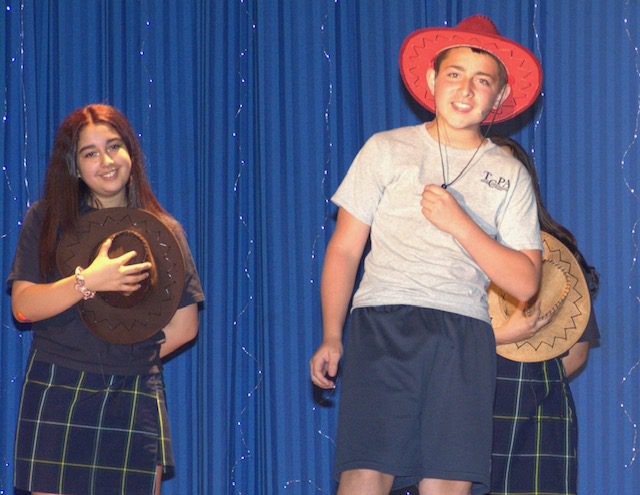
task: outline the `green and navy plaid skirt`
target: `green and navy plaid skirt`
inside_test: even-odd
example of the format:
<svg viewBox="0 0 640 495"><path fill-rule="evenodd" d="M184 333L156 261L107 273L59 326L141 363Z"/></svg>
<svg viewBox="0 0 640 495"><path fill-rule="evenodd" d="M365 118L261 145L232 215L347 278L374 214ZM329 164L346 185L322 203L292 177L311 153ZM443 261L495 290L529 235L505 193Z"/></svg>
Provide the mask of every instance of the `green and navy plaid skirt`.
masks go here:
<svg viewBox="0 0 640 495"><path fill-rule="evenodd" d="M492 463L491 493L495 495L503 494L543 494L547 495L560 494L567 495L576 493L577 471L577 428L573 398L559 358L539 363L520 363L498 357L495 407L494 412L494 433Z"/></svg>
<svg viewBox="0 0 640 495"><path fill-rule="evenodd" d="M14 485L22 490L70 494L153 494L157 465L162 465L164 473L174 465L162 374L124 376L96 374L78 371L31 359L25 378L16 433Z"/></svg>

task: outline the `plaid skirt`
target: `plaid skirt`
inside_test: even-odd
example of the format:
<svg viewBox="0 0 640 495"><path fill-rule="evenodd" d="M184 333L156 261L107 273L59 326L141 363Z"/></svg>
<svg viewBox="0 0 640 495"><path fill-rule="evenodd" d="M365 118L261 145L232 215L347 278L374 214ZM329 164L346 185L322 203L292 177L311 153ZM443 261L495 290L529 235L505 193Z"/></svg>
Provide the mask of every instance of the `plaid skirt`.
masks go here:
<svg viewBox="0 0 640 495"><path fill-rule="evenodd" d="M492 461L491 493L495 495L504 494L546 494L575 494L577 478L577 427L573 400L560 358L538 363L517 363L498 356L496 395L494 413L494 435Z"/></svg>
<svg viewBox="0 0 640 495"><path fill-rule="evenodd" d="M14 481L16 487L23 490L70 494L153 494L157 467L162 464L164 473L174 464L167 413L165 404L162 374L124 376L96 374L73 370L48 363L36 361L32 358L28 367L23 388L18 423L16 431Z"/></svg>

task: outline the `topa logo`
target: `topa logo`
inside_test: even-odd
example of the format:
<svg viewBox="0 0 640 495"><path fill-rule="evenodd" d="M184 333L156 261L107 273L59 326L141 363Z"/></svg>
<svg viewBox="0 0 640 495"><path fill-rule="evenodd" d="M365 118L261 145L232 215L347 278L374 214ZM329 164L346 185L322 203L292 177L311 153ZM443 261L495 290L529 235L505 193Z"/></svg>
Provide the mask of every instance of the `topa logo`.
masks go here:
<svg viewBox="0 0 640 495"><path fill-rule="evenodd" d="M508 191L510 187L510 181L502 177L495 178L491 172L485 170L485 175L482 181L487 184L491 187L503 191Z"/></svg>

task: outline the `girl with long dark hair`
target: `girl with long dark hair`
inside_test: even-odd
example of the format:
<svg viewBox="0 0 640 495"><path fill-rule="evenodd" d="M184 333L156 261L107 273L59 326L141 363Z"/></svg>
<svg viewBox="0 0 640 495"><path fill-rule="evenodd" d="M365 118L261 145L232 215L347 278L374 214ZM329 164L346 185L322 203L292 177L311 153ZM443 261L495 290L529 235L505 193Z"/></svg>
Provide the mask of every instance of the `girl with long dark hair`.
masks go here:
<svg viewBox="0 0 640 495"><path fill-rule="evenodd" d="M195 338L198 330L198 303L204 299L199 279L180 225L161 206L152 191L145 174L142 151L133 129L123 114L110 105L92 104L74 111L66 117L57 130L46 175L44 196L28 210L22 229L12 269L8 278L14 316L18 321L31 325L34 333L24 382L16 435L14 483L17 488L37 494L159 494L161 478L174 464L165 401L161 359ZM134 261L134 250L110 258L111 238L101 242L86 266L80 266L70 275L61 275L56 255L65 236L76 234L79 244L88 243L86 233L79 229L83 216L122 208L152 215L174 235L181 269L184 263L183 283L175 293L175 312L168 315L167 324L140 340L124 343L102 340L91 331L79 309L81 304L98 295L120 293L126 301L146 284L155 265L149 260Z"/></svg>

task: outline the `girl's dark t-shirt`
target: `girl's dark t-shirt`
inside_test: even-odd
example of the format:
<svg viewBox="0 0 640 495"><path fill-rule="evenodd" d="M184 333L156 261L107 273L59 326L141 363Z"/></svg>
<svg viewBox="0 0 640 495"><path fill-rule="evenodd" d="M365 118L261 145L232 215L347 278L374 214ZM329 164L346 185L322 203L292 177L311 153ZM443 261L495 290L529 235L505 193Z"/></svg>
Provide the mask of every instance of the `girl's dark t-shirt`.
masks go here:
<svg viewBox="0 0 640 495"><path fill-rule="evenodd" d="M31 327L34 332L31 348L31 352L36 360L53 363L73 369L102 374L129 375L152 373L160 371L161 363L159 355L160 345L166 338L162 329L146 340L132 344L113 344L95 337L83 323L76 304L70 308L51 318L33 323ZM50 283L62 278L58 271L44 279L40 275L38 259L38 245L44 213L44 204L38 200L28 211L21 231L11 272L7 279L7 286L9 291L14 280L22 280L37 283ZM204 295L188 244L181 235L177 235L182 247L185 265L185 281L179 308L203 301Z"/></svg>

